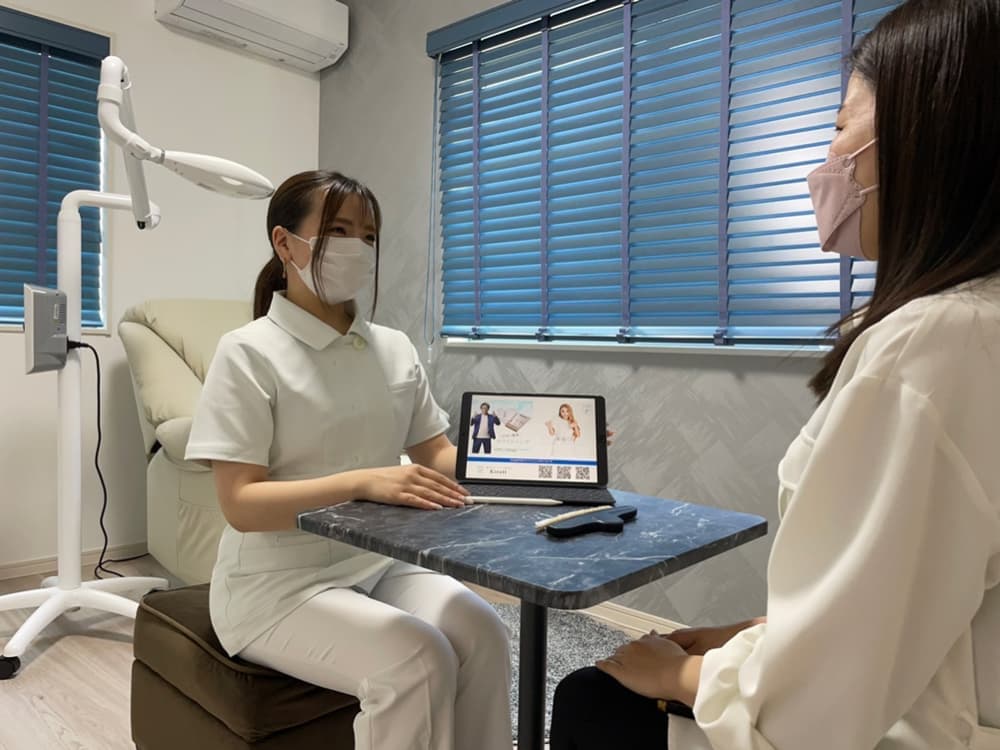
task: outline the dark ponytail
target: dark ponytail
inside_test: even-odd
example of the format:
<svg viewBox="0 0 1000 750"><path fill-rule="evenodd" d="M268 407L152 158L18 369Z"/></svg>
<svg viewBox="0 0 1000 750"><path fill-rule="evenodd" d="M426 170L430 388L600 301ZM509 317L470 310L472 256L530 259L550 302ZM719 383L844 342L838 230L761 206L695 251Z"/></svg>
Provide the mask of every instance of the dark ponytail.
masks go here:
<svg viewBox="0 0 1000 750"><path fill-rule="evenodd" d="M316 207L318 197L323 195L321 211L320 232L324 235L333 222L348 196L357 195L361 197L376 229L375 250L376 254L375 305L378 298L378 272L380 249L381 209L372 191L356 180L331 170L314 170L299 173L285 180L275 192L270 201L266 220L269 244L275 227L280 226L296 233L300 225ZM255 285L253 309L253 319L266 316L275 292L287 290L287 279L283 264L272 245L272 255L259 274ZM320 245L313 254L311 269L320 268L326 245Z"/></svg>
<svg viewBox="0 0 1000 750"><path fill-rule="evenodd" d="M253 305L253 315L254 319L265 316L269 309L274 293L288 289L283 265L277 254L273 254L259 274L255 285Z"/></svg>
<svg viewBox="0 0 1000 750"><path fill-rule="evenodd" d="M888 15L859 44L852 55L853 70L873 88L875 99L875 128L878 144L879 247L875 288L869 304L847 318L845 329L810 385L820 399L827 395L850 347L866 331L909 302L1000 272L1000 79L1000 61L996 47L1000 34L1000 0L908 0Z"/></svg>

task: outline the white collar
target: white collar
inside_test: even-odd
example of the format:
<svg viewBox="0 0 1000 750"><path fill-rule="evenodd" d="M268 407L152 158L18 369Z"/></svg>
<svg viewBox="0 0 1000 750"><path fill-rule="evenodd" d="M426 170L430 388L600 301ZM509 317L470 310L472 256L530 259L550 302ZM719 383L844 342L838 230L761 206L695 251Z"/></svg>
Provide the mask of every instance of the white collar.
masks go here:
<svg viewBox="0 0 1000 750"><path fill-rule="evenodd" d="M354 320L347 334L342 334L334 328L287 299L284 291L274 293L267 315L269 319L292 336L318 351L326 348L336 341L345 337L351 338L358 337L368 342L371 337L371 330L369 325L357 312L353 302L349 303L354 309Z"/></svg>

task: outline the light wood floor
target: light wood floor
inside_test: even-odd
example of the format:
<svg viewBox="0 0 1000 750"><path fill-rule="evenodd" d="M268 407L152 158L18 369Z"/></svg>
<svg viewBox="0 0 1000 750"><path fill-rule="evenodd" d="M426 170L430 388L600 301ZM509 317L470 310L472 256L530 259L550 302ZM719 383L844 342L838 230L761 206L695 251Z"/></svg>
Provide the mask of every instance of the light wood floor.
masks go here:
<svg viewBox="0 0 1000 750"><path fill-rule="evenodd" d="M21 670L14 679L0 682L0 750L134 750L130 737L129 712L129 691L132 656L132 619L81 609L63 616L49 627L22 658ZM134 562L111 566L123 574L170 577L152 558L146 557ZM0 611L0 643L5 643L32 610ZM38 588L44 575L0 581L0 594ZM83 571L84 580L93 578L91 569Z"/></svg>
<svg viewBox="0 0 1000 750"><path fill-rule="evenodd" d="M63 616L49 627L22 658L21 670L14 679L0 682L0 750L134 750L130 735L129 712L130 671L132 660L132 621L127 618L81 610ZM112 567L125 575L171 577L151 557L146 558ZM0 644L5 643L29 614L30 610L0 611ZM37 588L45 576L39 575L0 581L0 594ZM84 581L93 577L92 569L83 570ZM503 595L494 595L505 602Z"/></svg>

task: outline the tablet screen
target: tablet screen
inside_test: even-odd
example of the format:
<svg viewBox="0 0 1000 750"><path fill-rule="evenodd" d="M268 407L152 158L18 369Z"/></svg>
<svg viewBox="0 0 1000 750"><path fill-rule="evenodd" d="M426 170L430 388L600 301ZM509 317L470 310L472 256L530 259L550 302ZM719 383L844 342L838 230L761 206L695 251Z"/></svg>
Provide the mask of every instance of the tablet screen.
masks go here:
<svg viewBox="0 0 1000 750"><path fill-rule="evenodd" d="M598 421L596 399L584 397L504 396L493 394L472 394L464 413L463 433L466 437L459 449L465 453L465 479L495 482L514 481L598 484Z"/></svg>

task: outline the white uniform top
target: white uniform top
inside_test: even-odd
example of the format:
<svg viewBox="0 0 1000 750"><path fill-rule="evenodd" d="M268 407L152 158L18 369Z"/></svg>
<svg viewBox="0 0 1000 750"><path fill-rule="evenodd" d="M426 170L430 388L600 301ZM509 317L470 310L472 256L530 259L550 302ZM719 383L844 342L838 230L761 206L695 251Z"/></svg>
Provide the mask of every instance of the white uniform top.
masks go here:
<svg viewBox="0 0 1000 750"><path fill-rule="evenodd" d="M448 418L435 402L414 347L402 332L367 323L358 316L345 336L287 300L282 294L275 294L268 315L222 337L203 387L185 456L191 460L221 460L267 466L272 480L293 480L319 477L349 470L398 464L401 451L441 434L448 429ZM223 531L210 589L210 606L213 625L222 644L230 655L235 654L305 601L326 588L358 586L369 591L392 561L386 557L297 530L268 533L241 533L228 526Z"/></svg>
<svg viewBox="0 0 1000 750"><path fill-rule="evenodd" d="M670 748L680 750L941 750L1000 749L1000 716L1000 282L993 279L913 302L866 331L849 352L830 393L791 446L779 469L781 524L775 538L768 571L768 623L750 629L705 656L695 708L696 722L671 718Z"/></svg>

